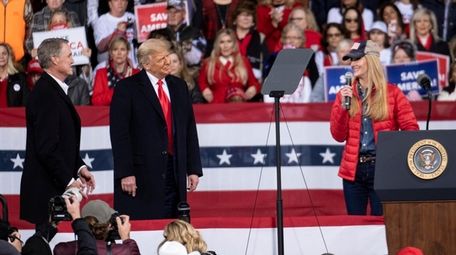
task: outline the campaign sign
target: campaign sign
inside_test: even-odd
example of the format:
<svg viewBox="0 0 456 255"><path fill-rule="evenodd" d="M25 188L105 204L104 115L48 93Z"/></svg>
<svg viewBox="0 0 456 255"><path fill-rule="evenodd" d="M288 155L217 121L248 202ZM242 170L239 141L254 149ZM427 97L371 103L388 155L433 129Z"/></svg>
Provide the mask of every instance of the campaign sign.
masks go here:
<svg viewBox="0 0 456 255"><path fill-rule="evenodd" d="M156 30L166 28L167 24L167 2L158 2L160 3L155 3L143 5L139 5L135 6L134 10L136 18L136 28L138 41L141 42L146 41L150 32Z"/></svg>
<svg viewBox="0 0 456 255"><path fill-rule="evenodd" d="M447 77L449 70L450 59L449 56L444 55L430 52L418 51L417 50L416 57L417 61L431 60L436 59L438 60L438 64L439 82L440 87L446 87L448 84L448 77Z"/></svg>
<svg viewBox="0 0 456 255"><path fill-rule="evenodd" d="M349 72L353 72L350 66L327 66L329 67L325 67L324 77L325 91L325 101L330 102L334 101L336 97L336 95L341 88L346 85L345 73Z"/></svg>
<svg viewBox="0 0 456 255"><path fill-rule="evenodd" d="M422 96L426 94L425 90L421 88L417 81L418 76L423 73L429 76L431 80L431 90L434 95L437 95L439 92L438 79L438 64L437 60L430 60L428 61L416 62L404 64L387 65L386 70L388 81L395 84L406 94L412 90L417 90Z"/></svg>
<svg viewBox="0 0 456 255"><path fill-rule="evenodd" d="M89 58L83 55L82 52L84 48L88 48L87 43L86 35L84 27L77 27L73 28L63 29L41 32L32 32L34 48L38 48L42 41L49 38L60 38L65 39L69 41L69 45L71 49L74 62L73 65L81 65L89 63Z"/></svg>

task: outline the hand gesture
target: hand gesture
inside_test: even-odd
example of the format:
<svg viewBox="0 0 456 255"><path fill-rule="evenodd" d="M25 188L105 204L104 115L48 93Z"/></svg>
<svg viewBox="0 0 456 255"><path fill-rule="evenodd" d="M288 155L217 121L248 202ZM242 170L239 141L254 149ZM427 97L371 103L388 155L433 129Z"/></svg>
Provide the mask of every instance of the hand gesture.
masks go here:
<svg viewBox="0 0 456 255"><path fill-rule="evenodd" d="M199 177L196 175L189 175L188 178L187 190L191 192L195 190L196 190L197 187L199 182Z"/></svg>
<svg viewBox="0 0 456 255"><path fill-rule="evenodd" d="M88 194L92 193L92 192L95 188L95 179L93 175L88 169L86 166L83 166L79 173L79 176L84 188L86 189L85 192L81 192L85 198Z"/></svg>
<svg viewBox="0 0 456 255"><path fill-rule="evenodd" d="M135 176L129 176L121 179L121 186L123 191L126 192L133 197L135 197L137 188Z"/></svg>
<svg viewBox="0 0 456 255"><path fill-rule="evenodd" d="M129 221L129 216L127 215L122 215L118 217L116 217L116 219L119 235L122 241L124 241L130 238L131 225Z"/></svg>
<svg viewBox="0 0 456 255"><path fill-rule="evenodd" d="M64 197L65 202L68 213L70 214L73 220L80 218L81 218L80 213L80 205L79 200L75 197L74 196L70 198L66 197Z"/></svg>

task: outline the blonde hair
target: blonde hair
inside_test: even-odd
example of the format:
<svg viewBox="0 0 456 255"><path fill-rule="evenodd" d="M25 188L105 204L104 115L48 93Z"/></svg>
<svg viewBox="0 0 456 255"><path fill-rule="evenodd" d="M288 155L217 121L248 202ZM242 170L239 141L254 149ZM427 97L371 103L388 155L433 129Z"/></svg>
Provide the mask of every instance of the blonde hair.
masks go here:
<svg viewBox="0 0 456 255"><path fill-rule="evenodd" d="M19 72L17 68L15 66L15 58L13 50L9 44L5 43L0 43L0 46L5 48L6 51L8 55L7 58L7 71L8 75L10 75L15 74Z"/></svg>
<svg viewBox="0 0 456 255"><path fill-rule="evenodd" d="M305 19L307 24L307 29L315 31L319 31L319 28L316 21L315 17L313 13L310 9L303 6L296 6L298 7L294 7L290 13L288 20L288 23L292 22L291 21L292 14L298 11L302 11L305 15Z"/></svg>
<svg viewBox="0 0 456 255"><path fill-rule="evenodd" d="M167 225L164 230L164 235L165 239L159 244L158 249L167 241L176 241L182 244L186 247L188 253L195 251L202 253L207 251L207 244L202 238L199 231L195 230L192 225L182 220L174 220Z"/></svg>
<svg viewBox="0 0 456 255"><path fill-rule="evenodd" d="M233 81L240 81L244 85L246 85L248 78L247 68L245 65L240 52L235 32L231 29L221 29L217 34L214 44L214 47L208 60L208 65L207 80L211 85L215 82L214 78L216 74L215 73L215 68L216 64L219 60L221 54L220 43L222 36L227 35L229 36L233 43L233 54L232 52L233 61L232 65L234 70L234 74L230 67L228 74ZM221 76L222 72L219 69L218 75Z"/></svg>
<svg viewBox="0 0 456 255"><path fill-rule="evenodd" d="M162 53L166 51L170 51L171 47L171 43L163 39L160 39L152 38L143 42L138 49L137 54L138 62L143 68L144 64L150 63L149 62L149 57L151 54L155 54Z"/></svg>
<svg viewBox="0 0 456 255"><path fill-rule="evenodd" d="M288 32L293 31L297 32L298 35L302 41L300 47L301 47L305 44L306 40L305 34L304 31L299 28L296 24L292 23L288 23L283 29L282 31L281 38L281 42L284 43L286 43L285 42Z"/></svg>
<svg viewBox="0 0 456 255"><path fill-rule="evenodd" d="M378 56L370 55L365 55L364 58L366 59L367 67L367 75L368 81L366 93L364 100L367 106L365 112L361 113L370 117L374 120L384 120L388 118L389 110L388 112L387 87L387 83L383 69ZM349 111L351 117L355 116L360 110L360 104L352 103L350 110Z"/></svg>
<svg viewBox="0 0 456 255"><path fill-rule="evenodd" d="M410 22L410 40L413 44L417 44L416 32L415 27L415 22L419 19L423 18L424 16L428 16L430 20L431 24L432 27L430 32L435 41L441 40L440 39L438 35L438 25L437 20L435 14L431 10L424 8L420 8L415 10Z"/></svg>

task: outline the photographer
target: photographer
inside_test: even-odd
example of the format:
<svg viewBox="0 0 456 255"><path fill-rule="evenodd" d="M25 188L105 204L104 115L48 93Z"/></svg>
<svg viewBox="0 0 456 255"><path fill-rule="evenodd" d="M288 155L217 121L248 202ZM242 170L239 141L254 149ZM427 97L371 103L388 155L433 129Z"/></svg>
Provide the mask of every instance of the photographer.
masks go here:
<svg viewBox="0 0 456 255"><path fill-rule="evenodd" d="M96 247L98 254L106 254L109 250L113 255L120 254L128 254L133 255L140 254L136 241L130 238L131 225L129 221L129 216L125 215L117 216L117 212L113 209L105 202L101 200L94 200L87 203L82 209L81 214L85 221L88 225L91 233L96 239ZM58 243L54 249L54 255L63 255L76 254L77 251L81 249L80 243L75 241ZM122 244L117 244L113 241L118 239L122 240Z"/></svg>

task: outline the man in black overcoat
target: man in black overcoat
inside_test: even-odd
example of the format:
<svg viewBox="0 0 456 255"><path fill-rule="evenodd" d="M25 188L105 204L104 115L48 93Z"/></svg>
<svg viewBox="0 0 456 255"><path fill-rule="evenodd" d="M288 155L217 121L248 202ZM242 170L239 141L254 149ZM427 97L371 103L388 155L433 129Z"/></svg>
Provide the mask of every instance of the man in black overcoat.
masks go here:
<svg viewBox="0 0 456 255"><path fill-rule="evenodd" d="M20 193L20 218L36 224L37 233L49 240L53 237L55 231L49 222L48 205L50 198L60 195L68 188L76 188L81 190L83 195L87 192L91 192L95 186L95 179L86 166L80 156L80 141L81 125L79 116L67 95L68 85L64 83L65 78L72 74L72 66L73 60L71 51L67 40L53 38L44 40L38 49L38 56L40 64L45 71L37 82L29 97L26 107L26 123L27 131L25 165L22 175Z"/></svg>
<svg viewBox="0 0 456 255"><path fill-rule="evenodd" d="M110 125L111 139L114 161L114 208L122 214L130 215L130 219L148 219L173 218L177 216L177 203L186 201L187 190L192 192L197 187L202 171L196 126L191 101L185 81L169 74L170 61L168 57L170 53L170 43L160 39L149 39L141 44L138 50L138 60L143 67L142 71L121 81L116 85L110 108Z"/></svg>

